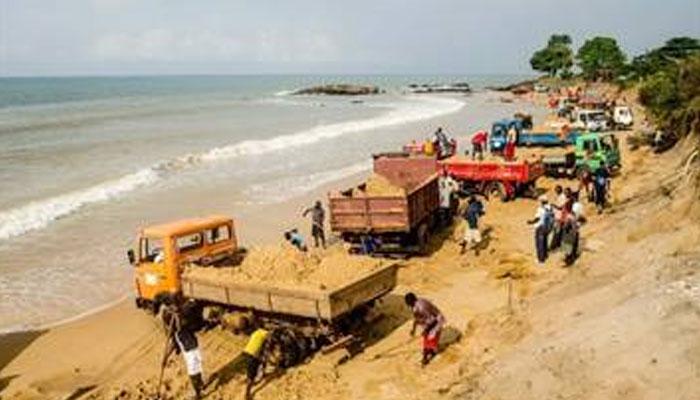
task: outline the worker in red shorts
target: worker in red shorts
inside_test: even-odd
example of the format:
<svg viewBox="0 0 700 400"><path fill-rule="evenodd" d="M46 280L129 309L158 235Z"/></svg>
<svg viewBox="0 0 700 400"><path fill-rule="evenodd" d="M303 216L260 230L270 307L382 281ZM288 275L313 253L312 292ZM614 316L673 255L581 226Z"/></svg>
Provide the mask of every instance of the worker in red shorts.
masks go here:
<svg viewBox="0 0 700 400"><path fill-rule="evenodd" d="M409 292L405 296L405 303L411 308L414 318L413 325L410 334L413 336L418 325L422 326L422 366L426 366L436 355L438 351L440 337L445 321L444 316L436 306L426 299L417 297L414 293Z"/></svg>

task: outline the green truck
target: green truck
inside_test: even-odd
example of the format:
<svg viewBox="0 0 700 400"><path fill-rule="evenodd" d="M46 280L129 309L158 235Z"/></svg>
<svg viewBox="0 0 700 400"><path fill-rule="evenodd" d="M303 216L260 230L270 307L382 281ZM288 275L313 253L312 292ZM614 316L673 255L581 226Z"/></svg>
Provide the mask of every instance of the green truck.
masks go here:
<svg viewBox="0 0 700 400"><path fill-rule="evenodd" d="M545 168L545 174L548 176L556 177L569 176L567 177L579 176L586 171L593 172L602 166L606 167L611 170L618 169L621 165L621 158L618 139L612 133L588 133L577 136L574 145L574 150L561 154L544 156L542 160Z"/></svg>

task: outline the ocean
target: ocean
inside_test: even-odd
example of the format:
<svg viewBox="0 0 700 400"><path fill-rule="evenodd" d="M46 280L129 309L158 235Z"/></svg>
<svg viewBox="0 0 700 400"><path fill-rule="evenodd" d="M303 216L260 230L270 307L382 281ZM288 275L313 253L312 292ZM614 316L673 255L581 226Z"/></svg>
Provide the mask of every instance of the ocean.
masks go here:
<svg viewBox="0 0 700 400"><path fill-rule="evenodd" d="M259 207L283 203L334 182L369 170L372 152L397 149L408 140L430 136L430 121L471 108L470 122L465 121L462 134L482 126L501 112L495 104L484 106L478 90L524 78L514 76L170 76L144 77L0 78L0 331L36 328L84 313L123 298L131 292L130 272L123 257L139 226L175 218L222 212L234 215L239 212L254 213ZM360 98L289 95L296 88L335 82L376 84L387 91L380 95ZM468 81L477 92L469 96L412 95L406 90L408 83L451 82Z"/></svg>

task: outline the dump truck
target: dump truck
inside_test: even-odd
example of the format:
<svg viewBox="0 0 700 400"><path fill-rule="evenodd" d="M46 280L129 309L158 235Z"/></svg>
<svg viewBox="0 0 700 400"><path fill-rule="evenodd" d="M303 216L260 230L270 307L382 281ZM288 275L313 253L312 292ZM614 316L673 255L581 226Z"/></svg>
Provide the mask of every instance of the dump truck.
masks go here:
<svg viewBox="0 0 700 400"><path fill-rule="evenodd" d="M569 176L567 177L579 176L585 173L595 172L599 167L605 167L613 171L621 166L621 158L618 139L612 133L590 133L579 136L574 145L574 149L570 151L543 155L541 159L544 166L546 175L554 177Z"/></svg>
<svg viewBox="0 0 700 400"><path fill-rule="evenodd" d="M510 129L514 129L516 133L516 145L520 147L551 147L564 146L573 144L578 136L583 132L579 130L568 130L563 127L555 129L543 129L542 127L527 131L523 129L522 121L518 119L506 120L493 122L489 139L489 147L492 153L499 153L504 150L507 140L507 134Z"/></svg>
<svg viewBox="0 0 700 400"><path fill-rule="evenodd" d="M376 252L415 253L424 251L431 234L437 227L440 198L436 165L437 161L436 157L416 156L423 163L418 168L407 168L405 163L394 162L382 154L374 157L374 173L385 178L393 185L401 189L398 193L380 194L367 192L367 182L344 190L329 192L328 197L331 230L351 246L351 250L359 250L364 240L370 237L380 243Z"/></svg>
<svg viewBox="0 0 700 400"><path fill-rule="evenodd" d="M476 160L463 156L453 156L440 162L439 167L443 175L449 176L461 183L463 192L467 194L475 193L498 198L503 202L511 200L518 196L533 196L536 182L538 178L544 175L544 167L538 159L506 161L496 158L481 160Z"/></svg>
<svg viewBox="0 0 700 400"><path fill-rule="evenodd" d="M340 285L325 289L314 289L274 283L233 282L221 279L221 270L238 268L246 252L238 246L233 219L225 216L212 216L204 218L188 219L144 228L139 231L134 249L126 252L134 271L134 283L137 307L158 313L163 297L171 295L180 295L185 299L198 305L203 311L216 310L207 314L216 322L221 322L221 315L238 315L259 326L270 327L294 325L304 329L312 336L322 336L330 342L335 342L348 335L347 329L362 319L376 301L392 291L397 282L397 265L387 264L351 279Z"/></svg>

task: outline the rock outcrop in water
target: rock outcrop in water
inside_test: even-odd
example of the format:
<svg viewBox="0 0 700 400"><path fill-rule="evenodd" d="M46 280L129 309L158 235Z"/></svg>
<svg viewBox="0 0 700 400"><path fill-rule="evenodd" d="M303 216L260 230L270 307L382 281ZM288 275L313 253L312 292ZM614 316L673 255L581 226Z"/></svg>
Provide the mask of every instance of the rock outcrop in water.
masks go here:
<svg viewBox="0 0 700 400"><path fill-rule="evenodd" d="M379 87L371 85L341 84L331 84L327 85L321 85L297 90L291 94L296 95L345 95L349 96L364 95L370 95L379 94L381 91Z"/></svg>
<svg viewBox="0 0 700 400"><path fill-rule="evenodd" d="M506 92L510 92L517 95L526 93L530 92L534 90L534 86L537 82L537 80L527 80L515 83L503 86L492 87L488 87L487 89L497 91Z"/></svg>
<svg viewBox="0 0 700 400"><path fill-rule="evenodd" d="M409 87L412 93L422 94L423 93L470 93L471 89L469 84L465 82L458 82L449 84L441 83L417 84L410 84Z"/></svg>

